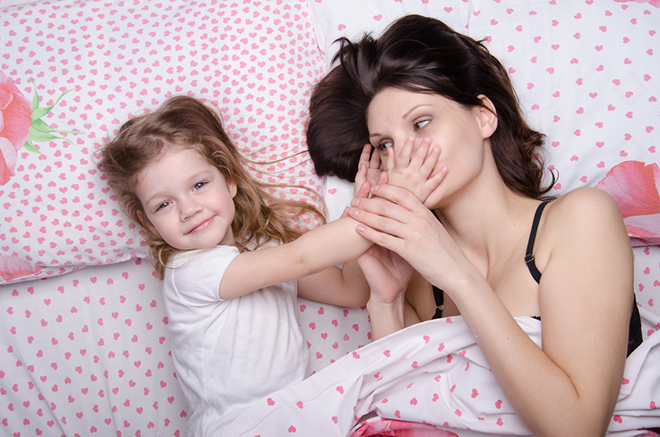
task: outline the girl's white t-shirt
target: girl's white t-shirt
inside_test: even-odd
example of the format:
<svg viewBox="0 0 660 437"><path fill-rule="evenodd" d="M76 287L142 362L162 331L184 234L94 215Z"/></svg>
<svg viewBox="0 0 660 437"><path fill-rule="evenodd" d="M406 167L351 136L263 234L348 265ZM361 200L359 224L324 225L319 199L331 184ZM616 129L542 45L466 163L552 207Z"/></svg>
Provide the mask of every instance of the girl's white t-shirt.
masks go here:
<svg viewBox="0 0 660 437"><path fill-rule="evenodd" d="M188 436L204 435L204 429L221 428L223 423L228 423L246 407L262 397L302 380L307 376L308 356L297 317L297 283L293 281L264 288L234 299L220 299L218 293L221 280L228 266L240 252L234 246L217 246L210 249L189 251L176 254L168 264L163 283L164 300L168 317L168 328L172 334L171 347L177 377L188 403L191 414L188 423Z"/></svg>

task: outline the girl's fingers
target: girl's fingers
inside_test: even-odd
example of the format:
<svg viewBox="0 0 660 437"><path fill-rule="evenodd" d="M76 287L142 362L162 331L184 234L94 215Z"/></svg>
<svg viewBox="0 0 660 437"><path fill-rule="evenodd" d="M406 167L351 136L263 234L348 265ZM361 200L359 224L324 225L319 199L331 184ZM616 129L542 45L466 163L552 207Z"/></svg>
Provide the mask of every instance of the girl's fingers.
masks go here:
<svg viewBox="0 0 660 437"><path fill-rule="evenodd" d="M381 160L380 151L376 148L371 155L369 160L369 168L372 169L379 169L381 165ZM365 148L368 146L368 150L370 151L372 146L368 145Z"/></svg>
<svg viewBox="0 0 660 437"><path fill-rule="evenodd" d="M362 181L360 186L359 186L355 195L356 198L366 198L368 197L370 193L371 185L368 181Z"/></svg>
<svg viewBox="0 0 660 437"><path fill-rule="evenodd" d="M428 175L428 178L431 178L433 170L439 158L440 154L440 150L437 146L430 149L432 150L427 150L428 153L424 156L424 160L420 167L420 173Z"/></svg>
<svg viewBox="0 0 660 437"><path fill-rule="evenodd" d="M409 166L414 149L415 137L411 136L405 140L402 148L399 152L395 159L394 163L395 167L388 167L388 169L399 168L404 168ZM393 150L390 154L394 155Z"/></svg>
<svg viewBox="0 0 660 437"><path fill-rule="evenodd" d="M371 145L366 143L363 147L362 152L359 159L359 165L365 164L368 168L369 164L371 155Z"/></svg>
<svg viewBox="0 0 660 437"><path fill-rule="evenodd" d="M412 158L407 162L401 162L401 169L409 166L415 169L421 169L427 161L427 157L429 149L431 142L429 138L424 138L420 143L413 153Z"/></svg>
<svg viewBox="0 0 660 437"><path fill-rule="evenodd" d="M411 136L406 139L400 152L394 159L393 166L389 166L388 169L403 169L408 167L419 168L425 162L431 142L430 138L425 138L419 139Z"/></svg>
<svg viewBox="0 0 660 437"><path fill-rule="evenodd" d="M366 180L367 178L367 169L365 164L360 162L359 165L358 170L355 176L354 193L354 197L358 197L358 191L362 186Z"/></svg>
<svg viewBox="0 0 660 437"><path fill-rule="evenodd" d="M385 168L388 172L395 168L396 164L396 160L393 148L391 146L385 155L385 160L386 160L385 164L386 164Z"/></svg>
<svg viewBox="0 0 660 437"><path fill-rule="evenodd" d="M443 181L446 176L448 172L448 167L443 167L440 171L433 175L428 179L427 183L430 188L431 193L423 202L424 206L430 209L434 208L438 204L441 199L441 195L437 194L433 194L433 190Z"/></svg>

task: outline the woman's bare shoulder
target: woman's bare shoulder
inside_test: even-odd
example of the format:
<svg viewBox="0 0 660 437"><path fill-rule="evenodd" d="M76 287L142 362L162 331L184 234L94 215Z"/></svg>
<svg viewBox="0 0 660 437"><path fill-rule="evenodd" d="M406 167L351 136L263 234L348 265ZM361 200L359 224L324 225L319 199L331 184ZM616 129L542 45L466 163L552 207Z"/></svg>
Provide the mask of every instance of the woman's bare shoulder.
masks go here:
<svg viewBox="0 0 660 437"><path fill-rule="evenodd" d="M596 188L584 187L569 192L560 197L548 206L545 214L544 232L538 237L543 241L542 246L551 251L561 248L575 253L584 250L588 247L596 251L617 248L622 250L630 245L621 214L615 201L608 193ZM576 249L581 246L581 250Z"/></svg>
<svg viewBox="0 0 660 437"><path fill-rule="evenodd" d="M563 195L549 205L547 215L552 218L549 220L550 226L566 229L567 227L588 225L596 226L600 223L604 225L622 223L622 218L619 210L614 200L609 194L602 190L590 187L583 187L571 191Z"/></svg>

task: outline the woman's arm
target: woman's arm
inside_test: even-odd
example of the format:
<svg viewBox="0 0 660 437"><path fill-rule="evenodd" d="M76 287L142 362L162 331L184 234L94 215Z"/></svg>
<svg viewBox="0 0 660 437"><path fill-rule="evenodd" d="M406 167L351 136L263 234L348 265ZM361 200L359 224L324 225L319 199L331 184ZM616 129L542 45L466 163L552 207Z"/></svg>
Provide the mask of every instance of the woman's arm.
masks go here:
<svg viewBox="0 0 660 437"><path fill-rule="evenodd" d="M539 288L543 334L543 349L538 348L519 326L486 280L467 259L442 226L420 202L403 190L382 186L376 193L386 199L360 199L360 210L352 210L352 215L366 225L358 227L359 232L372 241L398 253L431 282L449 294L470 327L494 374L519 416L536 436L601 436L606 432L620 387L625 357L628 322L632 303L632 256L629 241L616 205L606 193L593 189L582 189L564 196L546 208L545 227L538 237L536 250L546 254L536 259L543 274Z"/></svg>
<svg viewBox="0 0 660 437"><path fill-rule="evenodd" d="M535 373L533 363L517 370L513 359L505 361L494 371L499 382L518 413L536 435L604 435L609 424L620 388L625 362L628 328L633 303L633 263L631 246L619 210L610 196L598 189L582 189L571 192L554 202L545 219L549 226L537 240L540 249L550 247L549 255L537 264L543 274L539 289L540 308L543 325L543 355L534 358L539 360L539 369ZM526 386L534 384L534 380L547 395L525 393ZM494 360L503 358L501 354L488 349ZM482 350L496 346L485 341ZM558 423L549 417L567 417ZM520 381L521 372L527 380Z"/></svg>

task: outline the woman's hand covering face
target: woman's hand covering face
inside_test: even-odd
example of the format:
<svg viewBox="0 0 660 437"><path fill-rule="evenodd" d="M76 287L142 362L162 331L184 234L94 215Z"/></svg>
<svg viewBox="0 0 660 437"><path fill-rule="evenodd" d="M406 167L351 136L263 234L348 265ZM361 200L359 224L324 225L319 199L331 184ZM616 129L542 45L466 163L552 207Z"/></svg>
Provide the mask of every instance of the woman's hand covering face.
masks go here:
<svg viewBox="0 0 660 437"><path fill-rule="evenodd" d="M372 187L373 198L355 198L348 214L361 223L357 231L363 236L378 245L393 251L402 257L430 283L442 289L454 289L454 281L458 280L457 273L469 267L474 268L433 213L408 190L386 184Z"/></svg>

